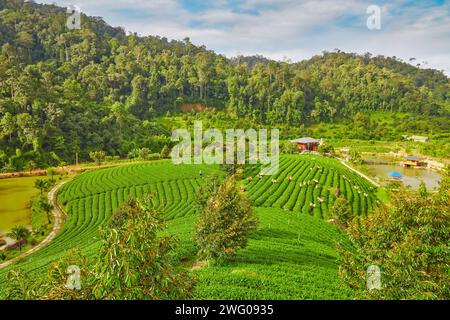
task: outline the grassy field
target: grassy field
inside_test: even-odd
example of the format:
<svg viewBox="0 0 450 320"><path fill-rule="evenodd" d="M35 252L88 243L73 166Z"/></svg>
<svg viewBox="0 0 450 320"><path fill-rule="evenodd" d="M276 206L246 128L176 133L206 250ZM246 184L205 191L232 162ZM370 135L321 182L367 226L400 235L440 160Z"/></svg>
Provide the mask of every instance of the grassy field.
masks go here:
<svg viewBox="0 0 450 320"><path fill-rule="evenodd" d="M366 214L375 201L371 185L366 181L341 165L338 161L317 156L295 156L282 156L279 173L274 177L258 177L258 171L246 173L253 178L251 182L246 178L244 184L253 201L260 223L257 231L252 235L247 248L243 250L233 259L220 266L208 266L196 271L199 280L195 295L199 298L263 298L286 299L317 298L327 299L350 298L351 294L345 288L341 288L337 272L337 255L334 248L334 241L345 241L345 235L336 227L325 222L329 216L328 211L334 200L334 189L339 186L341 193L349 199L354 214ZM45 272L48 264L61 257L70 247L79 247L87 255L93 256L99 247L98 229L105 225L118 206L129 197L137 197L154 192L156 205L163 214L168 224L168 232L179 237L177 255L192 266L195 261L195 250L192 238L195 219L193 204L195 193L207 175L220 172L218 166L196 165L185 165L175 166L169 161L157 161L149 163L131 165L88 172L75 178L61 190L59 200L66 208L68 215L66 223L60 233L50 244L17 265L33 278ZM6 273L11 267L0 270L0 289ZM310 203L315 203L315 208L310 210ZM293 177L289 183L288 176ZM270 182L275 178L276 184Z"/></svg>
<svg viewBox="0 0 450 320"><path fill-rule="evenodd" d="M346 299L351 298L352 294L340 281L338 274L337 254L334 248L336 241L346 241L346 237L343 231L336 227L310 215L302 214L298 216L295 213L275 208L254 208L259 221L258 229L250 237L248 247L238 252L237 256L222 264L206 266L195 271L198 281L195 293L195 298L202 299ZM178 254L180 258L194 258L195 250L192 240L195 217L189 216L171 221L168 226L168 232L176 235L179 239Z"/></svg>
<svg viewBox="0 0 450 320"><path fill-rule="evenodd" d="M0 234L8 232L13 226L20 224L26 226L31 226L31 210L29 206L31 199L40 192L34 188L34 182L38 177L29 177L24 178L0 179Z"/></svg>

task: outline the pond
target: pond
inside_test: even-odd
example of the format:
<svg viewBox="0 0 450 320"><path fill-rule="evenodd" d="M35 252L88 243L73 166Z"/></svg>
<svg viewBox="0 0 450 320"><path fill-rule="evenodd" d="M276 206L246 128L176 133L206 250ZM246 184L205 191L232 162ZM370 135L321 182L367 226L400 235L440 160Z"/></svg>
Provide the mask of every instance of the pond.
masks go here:
<svg viewBox="0 0 450 320"><path fill-rule="evenodd" d="M23 225L27 227L31 225L31 210L29 206L30 200L39 193L34 187L34 181L38 178L34 177L24 177L20 178L0 179L0 234L4 234L10 231L12 227L19 225Z"/></svg>
<svg viewBox="0 0 450 320"><path fill-rule="evenodd" d="M366 166L370 174L371 175L379 179L384 183L385 183L392 179L389 174L391 172L397 172L401 173L403 177L397 180L403 181L406 186L410 186L411 188L416 189L419 187L421 181L424 182L428 190L433 190L437 188L442 177L438 172L429 169L421 168L411 168L405 167L398 165L371 164Z"/></svg>

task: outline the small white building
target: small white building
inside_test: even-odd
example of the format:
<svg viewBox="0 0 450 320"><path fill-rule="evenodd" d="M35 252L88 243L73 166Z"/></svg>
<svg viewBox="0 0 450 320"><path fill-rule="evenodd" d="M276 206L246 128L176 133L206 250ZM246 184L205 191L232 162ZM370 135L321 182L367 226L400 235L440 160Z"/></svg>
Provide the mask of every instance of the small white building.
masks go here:
<svg viewBox="0 0 450 320"><path fill-rule="evenodd" d="M413 141L417 142L426 143L430 140L429 139L427 136L423 136L413 135L412 136L404 135L403 137L407 140Z"/></svg>

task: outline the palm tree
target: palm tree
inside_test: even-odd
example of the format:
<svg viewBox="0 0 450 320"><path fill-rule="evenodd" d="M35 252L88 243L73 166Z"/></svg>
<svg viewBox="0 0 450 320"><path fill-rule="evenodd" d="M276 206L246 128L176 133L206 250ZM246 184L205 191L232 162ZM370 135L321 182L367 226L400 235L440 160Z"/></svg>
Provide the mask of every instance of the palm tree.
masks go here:
<svg viewBox="0 0 450 320"><path fill-rule="evenodd" d="M12 239L17 241L19 246L19 247L20 252L23 245L22 241L28 239L29 236L30 238L31 233L27 228L21 225L19 225L14 227L13 227L10 233L7 234L8 237Z"/></svg>
<svg viewBox="0 0 450 320"><path fill-rule="evenodd" d="M44 190L46 190L48 188L48 184L49 185L47 181L43 179L37 179L34 184L35 188L39 189L42 197Z"/></svg>
<svg viewBox="0 0 450 320"><path fill-rule="evenodd" d="M54 180L54 177L56 173L57 173L55 168L51 167L50 167L48 168L47 169L47 174L51 176L51 180Z"/></svg>
<svg viewBox="0 0 450 320"><path fill-rule="evenodd" d="M51 222L51 220L50 216L53 209L53 206L46 198L42 197L39 201L39 207L46 215L48 220L48 224L52 223Z"/></svg>

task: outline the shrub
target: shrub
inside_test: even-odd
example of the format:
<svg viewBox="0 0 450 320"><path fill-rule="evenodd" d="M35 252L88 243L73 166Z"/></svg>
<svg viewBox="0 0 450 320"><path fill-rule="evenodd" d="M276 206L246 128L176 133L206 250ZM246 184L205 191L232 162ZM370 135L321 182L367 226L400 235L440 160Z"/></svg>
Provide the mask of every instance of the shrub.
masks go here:
<svg viewBox="0 0 450 320"><path fill-rule="evenodd" d="M155 153L151 154L150 153L147 157L147 160L157 160L161 158L160 155L161 154Z"/></svg>
<svg viewBox="0 0 450 320"><path fill-rule="evenodd" d="M170 149L166 144L161 151L161 158L164 159L168 158L170 154Z"/></svg>
<svg viewBox="0 0 450 320"><path fill-rule="evenodd" d="M34 246L39 242L33 237L32 236L29 240L29 243L33 246Z"/></svg>
<svg viewBox="0 0 450 320"><path fill-rule="evenodd" d="M43 195L44 191L49 191L52 186L56 183L56 180L52 179L37 179L34 183L34 187L40 191L41 196Z"/></svg>
<svg viewBox="0 0 450 320"><path fill-rule="evenodd" d="M280 152L283 154L292 154L299 153L299 150L297 146L293 143L289 141L283 141L280 146Z"/></svg>
<svg viewBox="0 0 450 320"><path fill-rule="evenodd" d="M7 284L5 291L7 299L48 299L52 300L95 299L121 300L138 299L182 299L189 298L194 284L193 278L186 272L179 270L179 264L173 259L174 239L170 236L160 235L164 231L160 213L154 209L151 199L145 197L144 200L129 200L117 211L108 227L101 232L101 236L103 244L94 260L89 260L77 249L71 250L61 259L49 265L47 276L31 281L22 270L11 270L7 276ZM72 290L66 286L68 278L67 270L71 266L80 266L80 277L83 285L77 290Z"/></svg>
<svg viewBox="0 0 450 320"><path fill-rule="evenodd" d="M324 145L319 146L318 151L319 153L324 154L334 155L335 151L333 146L326 144L322 144Z"/></svg>
<svg viewBox="0 0 450 320"><path fill-rule="evenodd" d="M347 224L351 218L351 214L348 200L344 197L340 195L335 201L332 208L331 209L331 218L333 219L340 224L344 226L347 226Z"/></svg>
<svg viewBox="0 0 450 320"><path fill-rule="evenodd" d="M106 152L102 151L93 151L95 152L90 152L89 155L92 160L95 161L96 165L98 165L98 166L102 164L106 157Z"/></svg>
<svg viewBox="0 0 450 320"><path fill-rule="evenodd" d="M235 254L237 250L246 246L248 233L256 227L257 221L252 210L250 201L245 194L239 191L235 177L231 176L226 180L208 200L202 209L199 220L196 227L195 239L199 249L200 256L208 260L218 261Z"/></svg>

